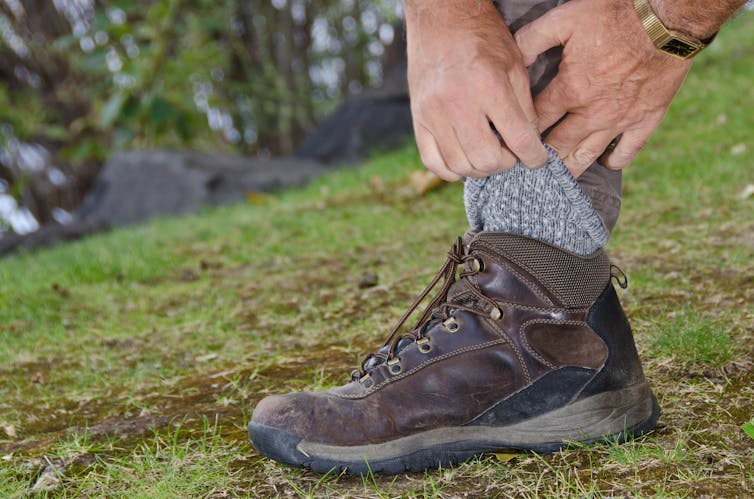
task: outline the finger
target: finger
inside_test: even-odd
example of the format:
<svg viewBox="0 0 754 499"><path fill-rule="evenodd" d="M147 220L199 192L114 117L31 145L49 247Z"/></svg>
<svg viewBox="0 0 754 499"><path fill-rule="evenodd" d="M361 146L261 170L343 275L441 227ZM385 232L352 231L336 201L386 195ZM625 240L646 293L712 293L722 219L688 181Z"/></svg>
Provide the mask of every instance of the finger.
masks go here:
<svg viewBox="0 0 754 499"><path fill-rule="evenodd" d="M565 45L572 33L572 25L566 21L570 16L563 15L569 5L565 4L549 11L537 19L519 29L514 36L523 56L525 65L529 66L535 62L538 55L553 47Z"/></svg>
<svg viewBox="0 0 754 499"><path fill-rule="evenodd" d="M534 100L534 106L538 121L538 127L540 132L544 132L560 120L568 111L568 103L571 102L567 95L566 86L562 77L556 76L537 96Z"/></svg>
<svg viewBox="0 0 754 499"><path fill-rule="evenodd" d="M471 176L481 177L509 169L514 166L516 159L514 155L503 146L491 128L485 115L480 113L475 127L459 127L454 129L458 140L470 164L476 171Z"/></svg>
<svg viewBox="0 0 754 499"><path fill-rule="evenodd" d="M599 158L604 153L616 134L610 131L600 131L591 134L584 140L576 146L572 153L564 158L564 164L576 179Z"/></svg>
<svg viewBox="0 0 754 499"><path fill-rule="evenodd" d="M446 128L438 128L434 133L436 143L446 167L454 174L460 177L479 177L480 175L473 167L467 158L460 144L453 127L449 126Z"/></svg>
<svg viewBox="0 0 754 499"><path fill-rule="evenodd" d="M600 158L600 162L608 168L615 170L619 170L628 165L643 148L646 144L654 129L643 129L639 130L629 130L625 132L612 150L607 151Z"/></svg>
<svg viewBox="0 0 754 499"><path fill-rule="evenodd" d="M537 126L539 120L534 105L528 72L521 66L520 70L513 70L509 75L509 79L514 92L521 108L529 122Z"/></svg>
<svg viewBox="0 0 754 499"><path fill-rule="evenodd" d="M520 105L510 84L505 82L498 97L492 105L488 117L503 138L506 147L527 166L534 168L542 166L547 162L548 154L541 141L539 132L533 122L529 120Z"/></svg>
<svg viewBox="0 0 754 499"><path fill-rule="evenodd" d="M545 142L551 146L558 154L561 158L565 159L573 153L577 146L593 133L598 131L590 122L580 115L576 114L569 114L556 126L552 129L545 139ZM610 137L600 153L601 154L612 138Z"/></svg>
<svg viewBox="0 0 754 499"><path fill-rule="evenodd" d="M414 125L417 147L423 164L431 171L444 180L450 182L458 180L460 176L451 171L445 163L434 137L427 128L421 125Z"/></svg>

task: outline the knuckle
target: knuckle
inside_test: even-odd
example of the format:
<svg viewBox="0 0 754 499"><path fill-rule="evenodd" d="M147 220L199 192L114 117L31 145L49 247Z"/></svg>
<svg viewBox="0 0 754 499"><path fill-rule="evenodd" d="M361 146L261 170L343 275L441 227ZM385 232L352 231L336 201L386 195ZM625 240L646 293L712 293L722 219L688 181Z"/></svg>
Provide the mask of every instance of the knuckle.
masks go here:
<svg viewBox="0 0 754 499"><path fill-rule="evenodd" d="M442 168L435 164L433 165L425 165L427 168L429 170L436 175L446 181L452 181L457 180L457 176L452 172L443 166Z"/></svg>
<svg viewBox="0 0 754 499"><path fill-rule="evenodd" d="M479 172L473 168L469 166L458 166L450 169L457 175L462 176L476 177Z"/></svg>
<svg viewBox="0 0 754 499"><path fill-rule="evenodd" d="M531 27L529 25L525 25L517 30L513 35L514 39L516 43L519 47L527 45L525 43L528 39L529 35L531 31Z"/></svg>
<svg viewBox="0 0 754 499"><path fill-rule="evenodd" d="M439 172L446 171L446 167L440 158L435 154L431 154L426 151L423 148L419 147L419 152L421 160L425 167L431 171L439 175Z"/></svg>
<svg viewBox="0 0 754 499"><path fill-rule="evenodd" d="M600 153L591 147L582 147L577 149L573 152L572 157L574 161L581 165L588 165L592 163L594 159L598 157Z"/></svg>
<svg viewBox="0 0 754 499"><path fill-rule="evenodd" d="M526 131L524 130L519 130L511 135L507 144L511 150L518 152L525 151L532 148L536 145L534 136Z"/></svg>
<svg viewBox="0 0 754 499"><path fill-rule="evenodd" d="M475 169L479 171L484 173L488 173L493 172L500 169L500 163L499 158L488 156L478 156L470 158L472 164Z"/></svg>
<svg viewBox="0 0 754 499"><path fill-rule="evenodd" d="M463 174L464 177L477 178L482 178L487 176L488 174L485 172L478 170L473 170L473 169Z"/></svg>
<svg viewBox="0 0 754 499"><path fill-rule="evenodd" d="M454 97L457 91L454 85L444 82L438 82L429 88L425 88L411 95L411 107L413 112L423 114L430 115L441 105Z"/></svg>
<svg viewBox="0 0 754 499"><path fill-rule="evenodd" d="M490 140L482 141L477 141L477 143L469 143L465 149L467 157L472 167L478 170L485 171L496 170L499 166L501 158L500 147L497 143L497 139L494 139L494 142Z"/></svg>
<svg viewBox="0 0 754 499"><path fill-rule="evenodd" d="M443 166L444 166L435 161L429 161L422 159L424 160L422 160L426 168L439 176L446 170Z"/></svg>
<svg viewBox="0 0 754 499"><path fill-rule="evenodd" d="M449 164L449 170L454 174L458 176L474 176L479 172L466 162L455 162Z"/></svg>

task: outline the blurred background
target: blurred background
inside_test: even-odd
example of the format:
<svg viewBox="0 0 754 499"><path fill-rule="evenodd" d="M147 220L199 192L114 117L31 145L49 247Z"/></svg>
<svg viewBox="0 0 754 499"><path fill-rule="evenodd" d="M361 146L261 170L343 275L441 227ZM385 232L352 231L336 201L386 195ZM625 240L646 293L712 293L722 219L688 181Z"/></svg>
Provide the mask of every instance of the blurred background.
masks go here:
<svg viewBox="0 0 754 499"><path fill-rule="evenodd" d="M385 125L401 121L400 134L410 130L405 80L405 36L402 31L400 1L327 0L318 2L302 0L172 0L113 2L94 0L0 0L0 239L31 233L46 225L65 226L90 216L76 212L104 166L118 151L195 151L263 161L251 164L230 160L229 169L277 169L279 176L262 186L247 182L246 191L286 184L278 178L290 164L264 160L295 155L317 165L359 159L370 137L356 137L350 145L334 144L331 137L359 127L353 119L369 120L362 104L337 110L346 99L363 97L399 103L398 113L384 117ZM130 163L157 165L177 161L184 163L223 163L208 155L176 156L165 153L161 156L139 156ZM316 128L334 114L340 116L323 131ZM202 181L218 183L216 172ZM138 178L126 178L139 191Z"/></svg>

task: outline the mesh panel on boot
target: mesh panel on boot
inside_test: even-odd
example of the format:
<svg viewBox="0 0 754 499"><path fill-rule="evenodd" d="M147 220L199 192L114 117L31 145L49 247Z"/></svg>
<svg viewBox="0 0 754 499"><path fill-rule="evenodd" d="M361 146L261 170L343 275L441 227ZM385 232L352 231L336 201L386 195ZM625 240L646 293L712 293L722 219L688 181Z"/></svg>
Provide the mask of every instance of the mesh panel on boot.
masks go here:
<svg viewBox="0 0 754 499"><path fill-rule="evenodd" d="M602 292L610 279L610 261L605 251L601 249L591 255L585 256L576 255L535 239L501 232L478 232L470 243L470 247L481 244L529 272L535 278L547 286L555 295L562 305L569 308L590 306Z"/></svg>

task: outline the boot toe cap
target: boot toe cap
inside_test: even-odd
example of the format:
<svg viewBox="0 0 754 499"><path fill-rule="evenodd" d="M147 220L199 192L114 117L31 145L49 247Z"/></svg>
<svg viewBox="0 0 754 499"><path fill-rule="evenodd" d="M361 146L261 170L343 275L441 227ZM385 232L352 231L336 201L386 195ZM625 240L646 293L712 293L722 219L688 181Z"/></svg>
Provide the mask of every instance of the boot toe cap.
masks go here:
<svg viewBox="0 0 754 499"><path fill-rule="evenodd" d="M301 403L304 394L289 394L285 395L274 395L266 397L259 402L253 411L251 422L256 424L283 429L289 430L292 423L298 423L302 418L306 418L306 405Z"/></svg>

